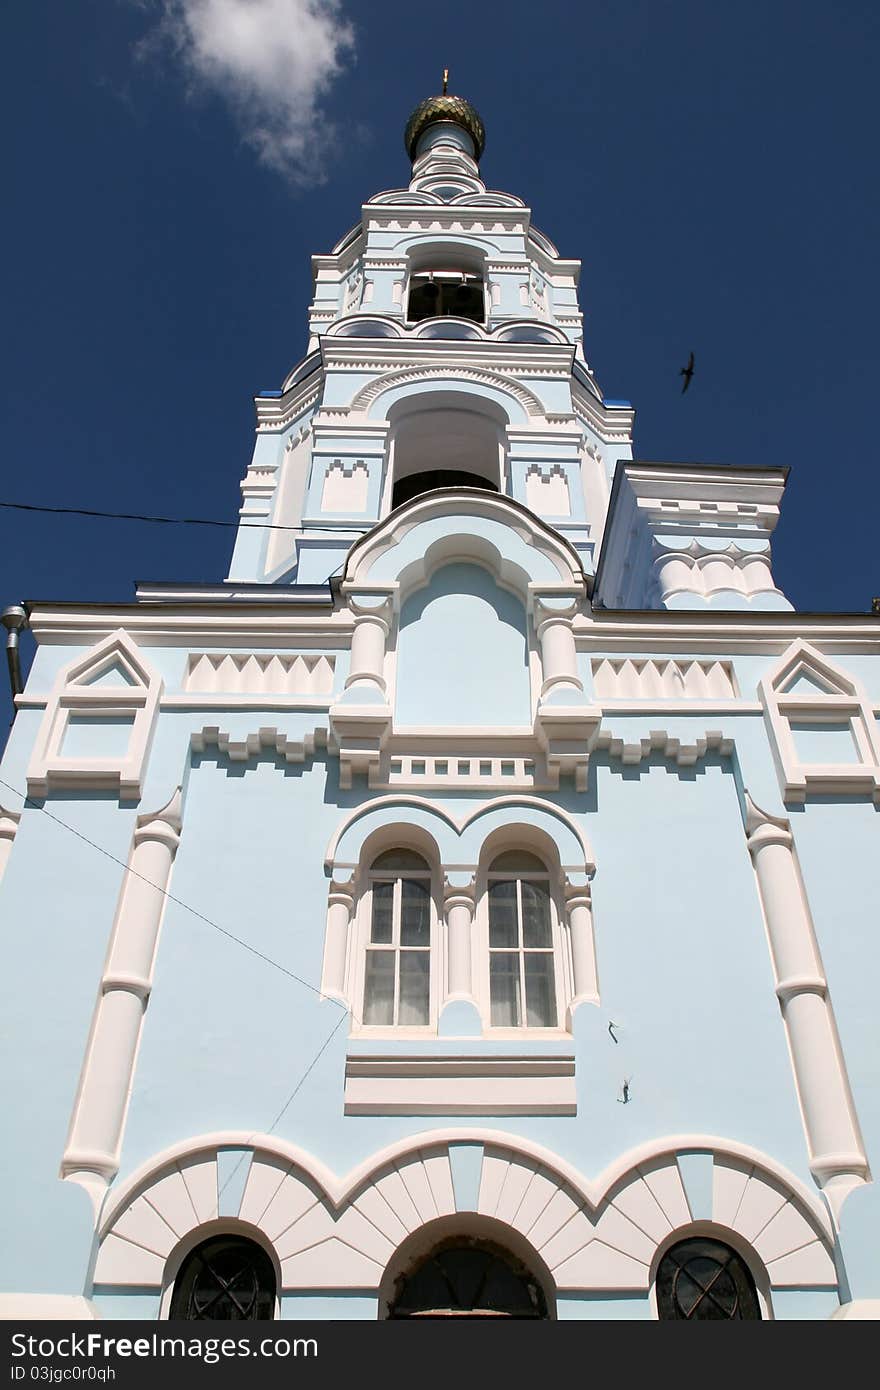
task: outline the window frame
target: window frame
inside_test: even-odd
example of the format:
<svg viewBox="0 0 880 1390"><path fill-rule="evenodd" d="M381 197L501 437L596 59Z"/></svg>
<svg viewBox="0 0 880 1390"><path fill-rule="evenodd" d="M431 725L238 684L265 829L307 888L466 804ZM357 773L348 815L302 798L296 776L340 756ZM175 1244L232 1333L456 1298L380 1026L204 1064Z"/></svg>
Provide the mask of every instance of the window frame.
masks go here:
<svg viewBox="0 0 880 1390"><path fill-rule="evenodd" d="M442 962L440 958L441 933L439 929L440 919L436 897L437 872L423 849L400 843L375 851L364 874L364 883L357 905L357 929L351 997L355 1005L352 1011L352 1035L366 1036L423 1037L436 1033L439 1011ZM428 954L428 1020L426 1024L366 1023L363 1017L366 1011L367 955L372 950L395 954L394 1016L398 1014L400 1006L400 953L408 948ZM428 890L429 933L427 947L407 947L400 944L402 882L405 878L424 882ZM393 882L392 941L386 945L371 942L375 884ZM372 866L383 856L396 850L417 854L425 863L425 869L376 869Z"/></svg>
<svg viewBox="0 0 880 1390"><path fill-rule="evenodd" d="M476 956L472 963L475 993L479 1005L485 1034L497 1039L571 1037L565 1025L569 1003L573 995L573 977L568 933L560 907L559 874L550 865L545 852L517 844L494 849L490 860L481 868L475 940ZM490 947L489 891L493 882L520 881L542 882L547 886L552 946L548 948L534 948L536 953L552 954L554 996L556 1007L556 1024L546 1026L523 1023L516 1025L494 1025L491 1020L491 991L490 970L491 954L508 949ZM494 870L492 866L504 855L518 850L539 860L545 866L543 871L524 869ZM531 949L520 945L516 948L520 957L520 989L523 990L524 956ZM517 887L518 935L522 942L521 890Z"/></svg>

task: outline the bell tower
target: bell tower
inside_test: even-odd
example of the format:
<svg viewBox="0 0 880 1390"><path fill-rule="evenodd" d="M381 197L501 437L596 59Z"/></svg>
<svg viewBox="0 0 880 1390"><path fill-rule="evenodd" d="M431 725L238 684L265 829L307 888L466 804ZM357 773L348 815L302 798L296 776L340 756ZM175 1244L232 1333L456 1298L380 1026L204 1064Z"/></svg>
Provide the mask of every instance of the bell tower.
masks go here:
<svg viewBox="0 0 880 1390"><path fill-rule="evenodd" d="M406 124L404 142L412 167L408 186L380 192L362 206L360 220L327 255L315 256L307 355L276 389L256 397L258 443L243 488L242 527L229 575L229 581L321 585L338 570L353 542L402 503L435 489L476 488L509 497L552 524L575 548L587 573L592 572L616 463L631 456L632 410L627 402L606 402L584 355L577 292L580 262L562 257L549 239L532 225L531 212L516 195L487 189L479 167L487 139L482 119L471 102L445 90L419 103Z"/></svg>

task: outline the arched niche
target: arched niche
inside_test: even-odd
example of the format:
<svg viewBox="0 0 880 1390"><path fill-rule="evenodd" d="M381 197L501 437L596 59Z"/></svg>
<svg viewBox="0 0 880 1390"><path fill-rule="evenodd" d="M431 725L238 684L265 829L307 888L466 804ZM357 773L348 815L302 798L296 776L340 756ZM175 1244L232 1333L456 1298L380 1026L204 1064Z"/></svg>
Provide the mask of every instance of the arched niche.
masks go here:
<svg viewBox="0 0 880 1390"><path fill-rule="evenodd" d="M389 475L386 486L386 509L394 508L416 496L443 487L475 487L497 492L504 488L507 415L497 403L460 392L437 390L404 397L389 408Z"/></svg>
<svg viewBox="0 0 880 1390"><path fill-rule="evenodd" d="M379 1287L378 1320L403 1318L514 1318L534 1320L554 1319L556 1315L555 1283L549 1269L529 1241L508 1224L477 1213L456 1213L428 1222L410 1234L396 1250L387 1267ZM472 1261L478 1268L466 1268Z"/></svg>
<svg viewBox="0 0 880 1390"><path fill-rule="evenodd" d="M504 727L529 725L531 718L526 612L521 598L500 587L488 569L471 561L458 561L437 568L426 585L410 594L401 607L398 637L395 724L468 727ZM455 690L455 702L450 701L449 690Z"/></svg>

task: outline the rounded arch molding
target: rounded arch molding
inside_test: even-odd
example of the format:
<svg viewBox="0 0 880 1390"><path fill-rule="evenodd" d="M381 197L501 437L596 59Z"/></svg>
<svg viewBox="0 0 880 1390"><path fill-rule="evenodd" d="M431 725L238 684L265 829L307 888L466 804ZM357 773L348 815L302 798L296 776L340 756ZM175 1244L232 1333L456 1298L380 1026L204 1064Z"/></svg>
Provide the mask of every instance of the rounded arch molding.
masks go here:
<svg viewBox="0 0 880 1390"><path fill-rule="evenodd" d="M198 1229L256 1229L273 1250L284 1290L378 1291L396 1252L423 1227L444 1218L464 1230L468 1213L516 1233L516 1240L533 1248L560 1294L623 1292L634 1297L648 1294L659 1251L680 1231L687 1234L698 1222L729 1231L756 1253L772 1290L835 1287L831 1223L819 1200L781 1165L743 1144L701 1135L670 1136L629 1151L592 1181L539 1145L499 1130L442 1128L406 1137L373 1154L341 1178L308 1152L277 1137L230 1131L189 1139L150 1159L113 1194L100 1228L94 1283L102 1287L165 1288L169 1262Z"/></svg>
<svg viewBox="0 0 880 1390"><path fill-rule="evenodd" d="M438 383L446 383L461 390L463 394L487 395L504 410L510 425L517 426L545 418L545 409L537 395L522 384L497 373L460 366L446 368L416 367L390 372L362 387L353 397L348 408L352 412L365 412L373 418L384 418L390 408L405 396L436 390Z"/></svg>
<svg viewBox="0 0 880 1390"><path fill-rule="evenodd" d="M464 488L449 493L420 496L400 507L357 542L349 551L342 582L344 591L399 588L402 596L424 585L443 564L472 560L489 569L500 583L527 601L530 587L560 591L573 600L585 592L585 577L575 548L523 506L509 498Z"/></svg>
<svg viewBox="0 0 880 1390"><path fill-rule="evenodd" d="M481 861L485 844L491 843L496 853L501 847L500 835L510 840L510 847L520 846L524 837L537 847L550 848L564 872L593 875L596 867L591 846L577 823L562 810L530 796L504 796L478 807L459 820L424 797L392 795L381 797L353 811L334 833L325 852L325 867L334 879L345 877L361 863L364 846L378 834L390 833L394 826L406 831L411 825L435 847L437 861L449 869L475 869Z"/></svg>

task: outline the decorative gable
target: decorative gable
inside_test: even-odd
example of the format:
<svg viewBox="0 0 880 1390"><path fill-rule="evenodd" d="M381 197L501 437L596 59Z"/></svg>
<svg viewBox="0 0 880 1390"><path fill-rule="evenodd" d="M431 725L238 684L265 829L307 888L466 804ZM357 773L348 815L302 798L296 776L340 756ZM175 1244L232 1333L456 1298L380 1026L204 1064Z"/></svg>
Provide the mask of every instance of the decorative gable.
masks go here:
<svg viewBox="0 0 880 1390"><path fill-rule="evenodd" d="M799 641L789 647L775 667L758 683L784 799L801 803L809 793L870 793L880 801L880 743L873 709L861 684L807 642Z"/></svg>
<svg viewBox="0 0 880 1390"><path fill-rule="evenodd" d="M144 767L157 712L162 683L156 672L147 664L139 648L121 628L60 670L51 692L28 772L28 795L44 797L51 788L117 788L123 798L140 798Z"/></svg>

